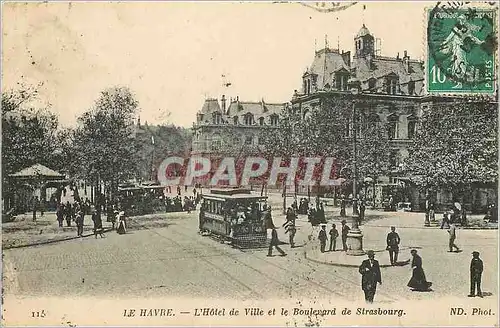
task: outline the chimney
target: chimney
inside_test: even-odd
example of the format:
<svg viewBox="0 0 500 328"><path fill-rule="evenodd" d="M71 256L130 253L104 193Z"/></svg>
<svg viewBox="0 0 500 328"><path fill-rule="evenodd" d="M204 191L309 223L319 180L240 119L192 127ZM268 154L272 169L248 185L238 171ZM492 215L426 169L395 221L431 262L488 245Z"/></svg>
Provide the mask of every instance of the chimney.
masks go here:
<svg viewBox="0 0 500 328"><path fill-rule="evenodd" d="M222 95L221 102L222 111L225 115L226 111L226 100L225 95Z"/></svg>
<svg viewBox="0 0 500 328"><path fill-rule="evenodd" d="M399 52L398 51L396 59L399 60L400 58Z"/></svg>
<svg viewBox="0 0 500 328"><path fill-rule="evenodd" d="M349 68L351 65L351 60L350 51L345 51L347 52L342 51L341 57L342 55L343 60Z"/></svg>
<svg viewBox="0 0 500 328"><path fill-rule="evenodd" d="M408 72L410 71L410 67L409 63L410 61L410 57L408 55L406 49L404 52L403 63L406 70Z"/></svg>

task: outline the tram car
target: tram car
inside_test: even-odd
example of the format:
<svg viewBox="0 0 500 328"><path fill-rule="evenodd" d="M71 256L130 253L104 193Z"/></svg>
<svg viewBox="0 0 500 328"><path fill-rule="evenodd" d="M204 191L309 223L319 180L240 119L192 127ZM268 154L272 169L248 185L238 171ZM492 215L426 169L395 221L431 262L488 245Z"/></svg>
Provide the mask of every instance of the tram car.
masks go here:
<svg viewBox="0 0 500 328"><path fill-rule="evenodd" d="M253 194L247 189L212 189L209 194L202 195L202 206L200 212L200 229L202 233L207 234L220 240L231 244L236 247L243 248L257 248L264 247L267 243L267 231L265 221L265 206L267 203L267 197Z"/></svg>

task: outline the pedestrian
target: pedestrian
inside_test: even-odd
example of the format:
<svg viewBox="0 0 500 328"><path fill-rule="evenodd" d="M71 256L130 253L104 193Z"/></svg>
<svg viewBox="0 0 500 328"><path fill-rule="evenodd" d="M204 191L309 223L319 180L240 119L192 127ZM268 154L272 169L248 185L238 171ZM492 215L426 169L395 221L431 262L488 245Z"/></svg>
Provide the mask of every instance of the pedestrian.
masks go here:
<svg viewBox="0 0 500 328"><path fill-rule="evenodd" d="M197 191L195 187L193 190L193 195L196 200Z"/></svg>
<svg viewBox="0 0 500 328"><path fill-rule="evenodd" d="M38 200L37 196L33 196L32 205L33 214L32 217L33 222L37 221L36 220L36 212L38 208Z"/></svg>
<svg viewBox="0 0 500 328"><path fill-rule="evenodd" d="M124 211L121 211L120 213L119 211L118 218L117 233L120 234L125 234L127 230L126 224L125 215Z"/></svg>
<svg viewBox="0 0 500 328"><path fill-rule="evenodd" d="M291 248L293 248L295 247L294 238L296 233L296 229L295 224L294 222L290 222L286 227L286 233L290 234L289 235L289 241Z"/></svg>
<svg viewBox="0 0 500 328"><path fill-rule="evenodd" d="M188 187L186 184L184 190L186 192L188 191Z"/></svg>
<svg viewBox="0 0 500 328"><path fill-rule="evenodd" d="M181 190L180 186L177 186L177 195L180 196L181 194Z"/></svg>
<svg viewBox="0 0 500 328"><path fill-rule="evenodd" d="M340 215L341 217L345 217L346 215L346 202L345 197L342 193L341 198L341 204L340 202L341 206Z"/></svg>
<svg viewBox="0 0 500 328"><path fill-rule="evenodd" d="M411 251L412 258L413 257L411 262L412 274L411 278L407 285L408 287L412 288L412 291L428 291L432 284L431 282L427 282L424 271L422 267L422 261L421 257L417 254L417 250L413 249Z"/></svg>
<svg viewBox="0 0 500 328"><path fill-rule="evenodd" d="M270 257L272 256L272 250L274 246L278 251L282 257L287 255L279 246L280 240L279 242L277 231L273 226L272 231L270 245L269 247L267 256Z"/></svg>
<svg viewBox="0 0 500 328"><path fill-rule="evenodd" d="M449 236L449 252L453 252L453 248L457 249L456 250L456 252L458 252L460 251L459 247L455 244L456 236L456 227L454 223L451 223L448 230Z"/></svg>
<svg viewBox="0 0 500 328"><path fill-rule="evenodd" d="M204 230L204 224L205 220L204 209L205 208L204 204L202 204L199 213L199 233L202 234Z"/></svg>
<svg viewBox="0 0 500 328"><path fill-rule="evenodd" d="M72 214L72 207L69 201L68 200L65 206L66 214L66 218L65 216L67 227L69 227L71 226Z"/></svg>
<svg viewBox="0 0 500 328"><path fill-rule="evenodd" d="M95 237L97 240L97 236L100 235L102 239L104 236L103 230L101 217L97 210L96 211L95 207L91 207L92 216L92 220L94 224L94 225L93 229Z"/></svg>
<svg viewBox="0 0 500 328"><path fill-rule="evenodd" d="M76 219L77 231L77 235L78 237L82 237L83 235L84 217L84 210L81 206L77 214Z"/></svg>
<svg viewBox="0 0 500 328"><path fill-rule="evenodd" d="M364 199L362 199L360 200L359 209L359 220L360 222L364 220L365 216L365 213L366 207Z"/></svg>
<svg viewBox="0 0 500 328"><path fill-rule="evenodd" d="M375 255L373 250L368 250L367 252L368 258L362 262L359 268L359 272L362 276L362 289L365 295L365 301L369 303L373 303L374 298L376 291L377 283L382 284L381 279L381 273L379 263L378 261L374 259Z"/></svg>
<svg viewBox="0 0 500 328"><path fill-rule="evenodd" d="M327 239L326 226L326 224L321 224L321 229L319 232L318 238L320 242L320 247L321 253L324 253L325 251Z"/></svg>
<svg viewBox="0 0 500 328"><path fill-rule="evenodd" d="M393 225L391 228L391 232L388 233L386 241L387 245L386 249L388 250L390 258L390 262L392 266L397 264L399 248L400 240L399 234L395 232L395 228Z"/></svg>
<svg viewBox="0 0 500 328"><path fill-rule="evenodd" d="M483 261L479 257L480 253L476 251L472 252L473 257L470 266L470 293L467 297L473 297L477 296L482 298L483 297L481 289L481 280L483 269ZM477 287L477 294L475 293Z"/></svg>
<svg viewBox="0 0 500 328"><path fill-rule="evenodd" d="M336 225L332 223L332 227L330 231L329 230L330 238L330 244L329 251L336 251L336 240L339 235L338 230L337 232Z"/></svg>
<svg viewBox="0 0 500 328"><path fill-rule="evenodd" d="M347 226L346 221L347 220L342 220L341 222L342 226L341 231L341 235L343 247L343 251L347 251L348 250L347 241L347 236L350 230L349 226Z"/></svg>
<svg viewBox="0 0 500 328"><path fill-rule="evenodd" d="M443 229L446 226L448 226L449 228L450 220L449 218L450 214L448 211L445 211L443 214L443 215L441 223L441 227L439 228Z"/></svg>
<svg viewBox="0 0 500 328"><path fill-rule="evenodd" d="M62 204L58 204L57 206L56 215L59 226L59 227L63 227L64 215L64 205Z"/></svg>

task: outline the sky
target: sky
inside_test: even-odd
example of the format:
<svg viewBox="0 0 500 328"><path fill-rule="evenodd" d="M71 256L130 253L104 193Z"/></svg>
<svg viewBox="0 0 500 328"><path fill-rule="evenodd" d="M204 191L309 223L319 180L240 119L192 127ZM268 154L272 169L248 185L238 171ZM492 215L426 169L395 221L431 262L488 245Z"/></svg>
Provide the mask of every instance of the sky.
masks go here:
<svg viewBox="0 0 500 328"><path fill-rule="evenodd" d="M171 123L190 128L206 98L226 96L248 101L285 102L290 100L294 90L301 88L301 76L313 60L314 51L325 47L325 34L330 48L354 51L354 37L364 23L374 36L381 39L381 55L394 57L406 49L411 58L424 59L425 8L434 5L428 2L360 2L342 11L330 13L321 13L298 3L180 2L125 2L117 3L95 2L47 3L3 3L2 36L2 90L15 88L18 82L33 86L43 82L39 90L38 102L51 104L50 110L58 114L61 126L75 125L77 117L90 108L103 90L115 86L128 86L139 100L139 114L142 122L153 124ZM232 86L224 87L224 82L230 82Z"/></svg>

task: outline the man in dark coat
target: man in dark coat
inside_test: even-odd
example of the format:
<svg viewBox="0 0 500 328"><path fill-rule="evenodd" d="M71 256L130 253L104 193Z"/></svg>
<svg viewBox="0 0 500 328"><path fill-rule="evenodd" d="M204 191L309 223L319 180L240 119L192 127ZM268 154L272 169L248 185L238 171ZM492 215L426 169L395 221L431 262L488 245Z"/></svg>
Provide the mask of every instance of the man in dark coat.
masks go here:
<svg viewBox="0 0 500 328"><path fill-rule="evenodd" d="M318 238L320 242L320 247L321 253L324 253L325 251L327 239L326 226L326 224L322 224L321 226L321 230L319 232Z"/></svg>
<svg viewBox="0 0 500 328"><path fill-rule="evenodd" d="M397 262L399 249L400 239L399 235L395 232L395 226L391 227L391 232L388 233L386 243L387 241L387 249L389 252L390 259L391 265L395 265Z"/></svg>
<svg viewBox="0 0 500 328"><path fill-rule="evenodd" d="M359 272L362 276L362 289L365 295L365 299L368 303L372 303L376 292L377 283L382 284L381 279L381 274L379 265L378 261L374 259L374 252L371 250L367 251L368 259L363 261L359 268Z"/></svg>
<svg viewBox="0 0 500 328"><path fill-rule="evenodd" d="M286 256L287 254L278 246L280 242L279 241L277 233L277 230L274 228L272 228L272 235L269 248L268 251L268 255L266 256L272 256L272 248L274 247L277 249L281 256Z"/></svg>
<svg viewBox="0 0 500 328"><path fill-rule="evenodd" d="M483 269L483 261L479 257L480 253L476 251L472 252L473 257L470 266L470 292L469 297L473 297L476 296L475 292L477 287L477 296L482 298L481 284L481 280Z"/></svg>
<svg viewBox="0 0 500 328"><path fill-rule="evenodd" d="M362 199L360 200L359 209L359 220L360 222L364 220L365 218L365 213L366 207L364 199Z"/></svg>
<svg viewBox="0 0 500 328"><path fill-rule="evenodd" d="M336 240L339 235L339 234L336 228L335 224L332 224L332 227L329 233L330 235L330 244L329 251L335 251L336 249Z"/></svg>
<svg viewBox="0 0 500 328"><path fill-rule="evenodd" d="M347 227L346 220L342 220L342 226L341 233L343 248L344 252L348 250L347 241L347 236L349 232L350 229L348 225Z"/></svg>
<svg viewBox="0 0 500 328"><path fill-rule="evenodd" d="M84 210L81 206L79 209L79 210L76 215L77 234L78 237L82 237L83 236L84 218Z"/></svg>

